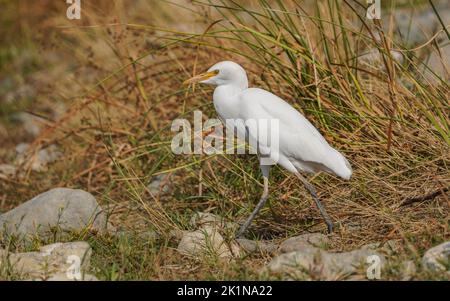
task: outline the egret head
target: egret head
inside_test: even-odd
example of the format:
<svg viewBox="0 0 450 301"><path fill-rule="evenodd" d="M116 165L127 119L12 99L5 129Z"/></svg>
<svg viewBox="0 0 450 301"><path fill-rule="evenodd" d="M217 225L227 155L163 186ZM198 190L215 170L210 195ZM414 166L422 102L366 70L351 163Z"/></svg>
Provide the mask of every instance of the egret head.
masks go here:
<svg viewBox="0 0 450 301"><path fill-rule="evenodd" d="M233 85L238 87L244 89L248 88L248 81L246 73L244 69L238 64L231 61L223 61L214 65L205 72L185 81L184 84L189 84L198 82L200 83L214 85L218 86L225 85Z"/></svg>

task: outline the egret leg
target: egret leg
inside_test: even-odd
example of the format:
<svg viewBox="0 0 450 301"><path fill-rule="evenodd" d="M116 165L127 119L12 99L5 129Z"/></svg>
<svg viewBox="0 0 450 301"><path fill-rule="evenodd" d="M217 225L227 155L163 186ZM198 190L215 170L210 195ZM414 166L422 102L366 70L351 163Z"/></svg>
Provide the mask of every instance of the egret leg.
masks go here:
<svg viewBox="0 0 450 301"><path fill-rule="evenodd" d="M297 176L302 182L306 188L310 193L315 201L316 205L325 221L326 225L327 225L328 233L332 233L333 231L333 223L331 219L327 213L325 209L321 203L318 197L315 189L314 186L309 183L301 174L297 173L296 174Z"/></svg>
<svg viewBox="0 0 450 301"><path fill-rule="evenodd" d="M261 209L265 204L267 202L268 196L269 180L268 182L269 172L270 166L261 166L261 169L263 173L264 186L264 190L259 202L251 214L240 228L238 232L237 233L236 238L238 238L242 236L246 231L250 225L253 220Z"/></svg>

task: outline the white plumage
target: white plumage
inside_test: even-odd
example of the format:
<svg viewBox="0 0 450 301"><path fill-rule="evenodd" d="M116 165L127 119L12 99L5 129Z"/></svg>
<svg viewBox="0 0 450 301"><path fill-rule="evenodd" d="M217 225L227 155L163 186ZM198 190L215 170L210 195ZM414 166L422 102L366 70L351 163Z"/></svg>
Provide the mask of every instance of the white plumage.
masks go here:
<svg viewBox="0 0 450 301"><path fill-rule="evenodd" d="M299 172L313 173L323 171L334 174L344 179L350 179L352 172L350 164L342 154L330 146L316 128L301 114L284 100L270 92L257 88L248 88L248 82L245 70L239 65L230 61L224 61L214 65L205 73L194 77L184 83L200 82L200 83L216 85L213 97L215 108L222 120L269 120L273 119L279 121L279 140L278 149L272 149L270 145L258 139L258 131L265 130L257 127L247 127L245 131L258 145L262 149L270 149L272 154L277 152L276 162L287 170L298 175L302 179ZM321 206L313 187L303 179L304 183L313 196L324 217L328 217L325 211ZM269 167L261 166L266 184ZM263 205L268 196L263 194L262 201ZM250 218L253 219L258 210L258 206ZM246 230L241 228L240 235Z"/></svg>

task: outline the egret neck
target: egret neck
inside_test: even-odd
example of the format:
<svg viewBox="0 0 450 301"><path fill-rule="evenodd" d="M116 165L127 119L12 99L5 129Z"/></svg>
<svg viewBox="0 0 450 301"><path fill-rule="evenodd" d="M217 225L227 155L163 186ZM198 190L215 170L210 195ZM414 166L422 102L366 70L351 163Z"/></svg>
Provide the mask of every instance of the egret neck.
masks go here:
<svg viewBox="0 0 450 301"><path fill-rule="evenodd" d="M226 119L233 119L239 116L239 110L240 106L238 104L239 100L240 102L239 94L244 90L236 85L230 84L225 85L221 85L216 87L214 91L213 100L214 106L221 118Z"/></svg>

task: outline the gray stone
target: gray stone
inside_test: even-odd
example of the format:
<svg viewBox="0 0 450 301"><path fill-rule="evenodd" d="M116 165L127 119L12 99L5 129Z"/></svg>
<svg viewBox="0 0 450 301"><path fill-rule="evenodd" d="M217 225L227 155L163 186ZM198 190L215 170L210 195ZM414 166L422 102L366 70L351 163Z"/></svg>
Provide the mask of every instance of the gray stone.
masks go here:
<svg viewBox="0 0 450 301"><path fill-rule="evenodd" d="M181 240L185 233L189 231L185 231L178 229L174 229L169 231L168 236L170 239L177 240Z"/></svg>
<svg viewBox="0 0 450 301"><path fill-rule="evenodd" d="M437 32L439 23L437 17L432 10L419 10L413 11L409 9L397 9L394 13L394 21L396 25L395 32L403 43L410 46L420 44L425 42L433 36L433 34Z"/></svg>
<svg viewBox="0 0 450 301"><path fill-rule="evenodd" d="M225 230L235 231L238 227L238 224L231 222L226 221L224 218L218 216L211 213L200 212L196 212L191 218L190 221L190 225L193 227L197 228L201 228L205 226L209 226L219 228Z"/></svg>
<svg viewBox="0 0 450 301"><path fill-rule="evenodd" d="M9 265L15 273L19 274L23 279L37 279L44 280L55 275L65 274L68 280L83 280L82 276L89 267L92 251L88 243L84 242L73 242L69 243L58 243L42 247L39 252L13 253L0 257L0 265L9 260Z"/></svg>
<svg viewBox="0 0 450 301"><path fill-rule="evenodd" d="M208 226L206 226L198 230L191 232L184 232L183 236L180 241L177 250L181 253L187 255L196 257L209 256L216 256L220 258L230 258L240 255L240 248L233 242L228 245L220 233L215 228Z"/></svg>
<svg viewBox="0 0 450 301"><path fill-rule="evenodd" d="M450 262L450 240L449 242L445 242L428 250L424 255L422 259L422 264L423 268L431 272L440 272L445 271L449 272Z"/></svg>
<svg viewBox="0 0 450 301"><path fill-rule="evenodd" d="M339 279L342 277L352 276L357 273L360 279L366 279L366 270L371 265L366 262L372 256L378 256L380 263L380 269L384 266L386 262L384 256L378 252L370 249L359 249L348 252L338 253L326 253L323 259L324 267L324 274L326 279Z"/></svg>
<svg viewBox="0 0 450 301"><path fill-rule="evenodd" d="M264 270L271 272L269 273L282 274L286 278L310 279L311 275L319 274L322 267L321 263L321 258L324 252L322 250L315 248L308 248L301 251L296 251L282 254L272 259L269 263Z"/></svg>
<svg viewBox="0 0 450 301"><path fill-rule="evenodd" d="M389 241L381 242L376 242L367 244L362 246L361 249L373 250L375 251L376 250L387 256L393 256L398 254L401 253L402 249L402 245L400 240L387 240Z"/></svg>
<svg viewBox="0 0 450 301"><path fill-rule="evenodd" d="M30 158L31 165L30 166L32 170L38 172L47 170L47 165L54 162L60 158L62 154L58 149L56 145L51 145L44 149L40 149L36 154ZM26 153L29 148L29 144L25 143L21 143L16 146L16 151L18 155L16 161L18 165L23 164L26 160Z"/></svg>
<svg viewBox="0 0 450 301"><path fill-rule="evenodd" d="M77 279L74 277L68 277L67 273L57 273L59 274L55 274L44 280L49 281L98 281L97 277L93 276L95 275L87 274L81 274L81 279Z"/></svg>
<svg viewBox="0 0 450 301"><path fill-rule="evenodd" d="M19 143L16 147L15 149L17 154L17 155L21 155L25 153L28 149L29 148L29 144L27 143Z"/></svg>
<svg viewBox="0 0 450 301"><path fill-rule="evenodd" d="M326 235L319 233L309 233L298 236L292 237L284 241L280 246L280 251L283 253L287 253L295 251L302 251L307 248L316 248L314 247L322 248L326 248L330 244L330 240Z"/></svg>
<svg viewBox="0 0 450 301"><path fill-rule="evenodd" d="M269 241L256 241L243 238L240 238L236 240L239 245L242 249L243 250L248 253L274 253L278 250L278 246L274 243Z"/></svg>
<svg viewBox="0 0 450 301"><path fill-rule="evenodd" d="M0 216L0 231L10 235L25 237L38 235L45 236L51 235L53 229L57 229L61 231L80 231L88 228L91 230L101 231L106 230L107 225L105 212L100 207L93 196L89 193L85 191L65 188L56 188L37 196L31 200Z"/></svg>
<svg viewBox="0 0 450 301"><path fill-rule="evenodd" d="M380 261L380 268L384 267L385 261L384 256L375 251L368 249L360 249L348 252L338 253L332 253L313 247L306 247L301 250L282 254L274 258L268 265L265 270L272 273L281 274L288 278L333 280L344 279L364 279L366 276L366 269L369 267L367 263L369 256L375 255L379 257Z"/></svg>
<svg viewBox="0 0 450 301"><path fill-rule="evenodd" d="M374 68L374 69L386 71L386 67L383 60L383 56L378 49L374 48L366 51L358 57L358 62L365 67ZM392 50L390 51L391 53L392 59L396 61L400 65L404 63L404 58L401 52Z"/></svg>
<svg viewBox="0 0 450 301"><path fill-rule="evenodd" d="M21 112L19 113L18 113L13 116L13 120L17 121L21 123L26 133L33 137L37 137L40 134L41 130L44 120L41 118L30 114L25 112Z"/></svg>
<svg viewBox="0 0 450 301"><path fill-rule="evenodd" d="M171 189L169 178L170 175L161 174L153 177L151 182L150 183L147 187L150 192L155 196L164 195L166 195L170 193Z"/></svg>
<svg viewBox="0 0 450 301"><path fill-rule="evenodd" d="M388 256L393 256L398 254L402 252L403 247L400 240L389 240L385 242L381 245L380 246L379 250Z"/></svg>
<svg viewBox="0 0 450 301"><path fill-rule="evenodd" d="M14 89L14 90L7 93L6 94L3 99L8 103L11 103L19 101L22 99L29 99L34 97L36 93L36 91L34 87L28 84L22 84L15 88Z"/></svg>
<svg viewBox="0 0 450 301"><path fill-rule="evenodd" d="M419 69L425 80L432 85L436 85L440 83L440 78L445 82L450 83L450 44L446 45L439 45L439 51L433 48L429 56L423 63Z"/></svg>
<svg viewBox="0 0 450 301"><path fill-rule="evenodd" d="M16 168L14 165L4 164L0 164L0 179L6 179L10 177L15 175L16 173Z"/></svg>

